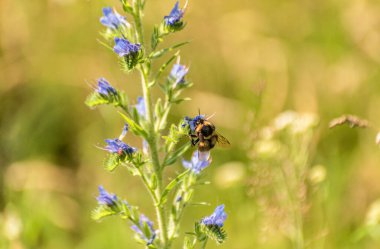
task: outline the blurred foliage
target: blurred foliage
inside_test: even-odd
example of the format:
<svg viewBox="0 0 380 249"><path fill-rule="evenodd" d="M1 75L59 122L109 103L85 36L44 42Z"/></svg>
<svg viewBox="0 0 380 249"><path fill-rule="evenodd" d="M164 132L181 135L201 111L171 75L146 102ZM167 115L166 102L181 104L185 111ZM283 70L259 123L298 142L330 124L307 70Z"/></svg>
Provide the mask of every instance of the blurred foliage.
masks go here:
<svg viewBox="0 0 380 249"><path fill-rule="evenodd" d="M273 159L261 154L252 155L253 148L264 145L258 136L284 110L292 109L299 113L311 113L320 120L307 147L298 148L308 160L302 166L308 169L304 179L310 185L300 214L305 224L303 231L305 248L380 248L379 218L380 172L379 166L380 152L375 143L376 128L380 120L380 66L380 3L374 0L267 1L191 1L185 16L187 26L180 36L193 42L182 49L182 62L190 64L190 77L195 84L189 96L193 100L182 104L175 111L174 122L186 115L192 116L199 111L208 114L217 113L212 119L222 134L230 140L233 146L230 150L213 150L213 166L206 171L205 180L211 180L211 186L197 188L199 201L208 201L213 205L225 203L229 217L224 228L230 236L224 247L241 249L260 248L292 248L292 238L288 236L293 226L286 221L287 207L280 204L286 190L272 182L270 176L275 174L274 168L292 161L292 156L282 152ZM115 176L109 176L102 171L102 153L93 146L102 144L104 138L116 136L124 121L104 107L99 109L102 119L96 121L94 113L84 106L85 97L90 91L94 79L104 76L135 99L139 91L137 75L121 73L116 59L97 42L99 35L101 7L110 5L119 6L118 1L42 0L38 1L4 0L0 2L0 215L0 248L93 248L119 248L123 244L138 248L131 239L129 226L117 219L99 224L90 220L90 211L95 205L96 186L101 183L110 188L126 190L121 194L137 205L149 201L140 183L120 169ZM329 120L346 113L351 113L370 120L373 125L371 129L352 129L343 126L328 130ZM163 15L170 10L174 2L149 0L145 20L149 24L159 23ZM211 208L195 206L187 211L186 215L199 218L211 212ZM291 140L283 140L280 148L291 150ZM271 210L261 208L263 198L271 204ZM192 229L191 221L184 220L184 232ZM176 165L168 168L169 175L182 166ZM271 220L264 220L268 211L274 212ZM131 144L141 148L137 141L130 137ZM148 215L153 217L153 210L141 210Z"/></svg>

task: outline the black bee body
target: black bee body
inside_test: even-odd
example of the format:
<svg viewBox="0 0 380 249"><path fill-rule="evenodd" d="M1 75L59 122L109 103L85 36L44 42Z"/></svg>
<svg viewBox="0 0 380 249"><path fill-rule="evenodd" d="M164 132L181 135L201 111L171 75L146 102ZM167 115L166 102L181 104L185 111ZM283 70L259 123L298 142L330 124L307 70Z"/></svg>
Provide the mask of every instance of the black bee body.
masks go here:
<svg viewBox="0 0 380 249"><path fill-rule="evenodd" d="M194 147L197 143L198 145L198 150L202 152L208 151L215 147L217 143L224 145L228 145L230 144L228 140L216 132L216 129L214 125L210 122L203 118L198 118L195 123L194 126L195 124L194 135L190 129L190 135L192 144Z"/></svg>

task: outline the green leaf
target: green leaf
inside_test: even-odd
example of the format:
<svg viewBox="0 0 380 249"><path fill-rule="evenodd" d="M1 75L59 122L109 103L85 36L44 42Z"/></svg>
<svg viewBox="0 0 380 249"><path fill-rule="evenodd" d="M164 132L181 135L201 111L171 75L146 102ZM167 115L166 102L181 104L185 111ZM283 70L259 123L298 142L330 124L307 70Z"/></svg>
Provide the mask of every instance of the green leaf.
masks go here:
<svg viewBox="0 0 380 249"><path fill-rule="evenodd" d="M153 51L162 40L162 38L161 38L159 33L159 29L157 25L155 25L153 31L151 38L151 48Z"/></svg>
<svg viewBox="0 0 380 249"><path fill-rule="evenodd" d="M106 170L111 172L115 170L121 163L121 159L120 156L116 153L110 153L105 159L103 164Z"/></svg>
<svg viewBox="0 0 380 249"><path fill-rule="evenodd" d="M148 58L153 59L159 58L160 57L166 53L180 47L189 43L189 41L187 41L185 42L179 43L167 48L165 48L155 52L152 52L148 57Z"/></svg>
<svg viewBox="0 0 380 249"><path fill-rule="evenodd" d="M155 115L157 119L161 119L163 111L163 107L161 98L159 98L156 103L155 106Z"/></svg>
<svg viewBox="0 0 380 249"><path fill-rule="evenodd" d="M167 61L163 64L162 65L158 71L158 72L155 77L156 80L153 82L157 82L158 79L161 75L171 63L174 60L179 56L179 51L177 51L174 55L170 57L168 61Z"/></svg>
<svg viewBox="0 0 380 249"><path fill-rule="evenodd" d="M180 183L185 176L190 172L190 170L186 170L186 171L182 173L172 180L165 188L162 194L162 196L160 200L159 205L160 205L164 204L167 200L167 197L171 190Z"/></svg>
<svg viewBox="0 0 380 249"><path fill-rule="evenodd" d="M109 104L109 100L106 99L102 97L99 93L95 92L92 92L87 98L85 102L86 105L90 107L93 107L104 104Z"/></svg>
<svg viewBox="0 0 380 249"><path fill-rule="evenodd" d="M127 116L120 112L118 112L128 124L129 125L129 129L136 135L144 137L146 140L147 138L147 134L145 130L138 124L133 120Z"/></svg>
<svg viewBox="0 0 380 249"><path fill-rule="evenodd" d="M181 99L176 99L171 101L171 103L178 104L184 101L188 101L192 99L190 98L183 98Z"/></svg>
<svg viewBox="0 0 380 249"><path fill-rule="evenodd" d="M195 248L196 240L194 238L192 239L189 237L185 237L184 240L184 244L183 249L193 249Z"/></svg>
<svg viewBox="0 0 380 249"><path fill-rule="evenodd" d="M190 143L186 143L179 148L173 152L170 153L165 159L163 163L163 165L164 167L172 164L181 156L191 147L191 145Z"/></svg>
<svg viewBox="0 0 380 249"><path fill-rule="evenodd" d="M157 176L156 174L152 174L151 179L150 177L150 182L149 184L151 189L155 190L157 187L158 183Z"/></svg>
<svg viewBox="0 0 380 249"><path fill-rule="evenodd" d="M117 213L109 207L102 205L100 206L99 206L91 212L91 218L95 220L99 220L103 218L109 216L114 215Z"/></svg>
<svg viewBox="0 0 380 249"><path fill-rule="evenodd" d="M129 14L133 14L133 9L132 7L127 0L120 0L122 4L123 8L124 11Z"/></svg>

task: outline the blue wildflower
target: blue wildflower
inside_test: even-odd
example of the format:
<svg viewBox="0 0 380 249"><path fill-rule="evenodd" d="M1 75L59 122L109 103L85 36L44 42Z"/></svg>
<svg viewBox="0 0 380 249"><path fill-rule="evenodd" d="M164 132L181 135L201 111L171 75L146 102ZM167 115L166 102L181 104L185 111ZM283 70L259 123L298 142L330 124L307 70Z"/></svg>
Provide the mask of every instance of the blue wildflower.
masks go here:
<svg viewBox="0 0 380 249"><path fill-rule="evenodd" d="M135 224L131 226L131 229L135 231L141 238L147 242L147 245L151 245L153 242L156 236L156 232L153 228L153 222L148 219L145 215L141 214L140 217L139 224ZM146 227L148 228L148 232L146 229L143 228Z"/></svg>
<svg viewBox="0 0 380 249"><path fill-rule="evenodd" d="M184 7L183 11L182 9L179 9L179 1L177 1L175 5L171 11L169 15L164 17L165 23L168 26L179 26L182 24L182 20L181 20L183 16L185 7Z"/></svg>
<svg viewBox="0 0 380 249"><path fill-rule="evenodd" d="M119 140L122 140L126 135L128 131L129 126L127 125L129 124L125 123L121 134L119 137Z"/></svg>
<svg viewBox="0 0 380 249"><path fill-rule="evenodd" d="M115 138L117 139L106 139L105 141L107 144L108 145L104 148L111 153L116 153L121 156L122 155L126 155L126 154L130 155L134 153L136 150L136 149L128 145L119 139Z"/></svg>
<svg viewBox="0 0 380 249"><path fill-rule="evenodd" d="M201 221L201 223L207 226L211 226L216 225L214 226L222 227L227 217L227 215L224 211L224 204L220 205L219 205L211 215L203 218Z"/></svg>
<svg viewBox="0 0 380 249"><path fill-rule="evenodd" d="M100 19L100 22L105 26L112 29L119 29L117 28L121 25L124 25L128 27L131 25L126 21L125 17L122 16L110 7L106 7L102 9L104 17L103 15Z"/></svg>
<svg viewBox="0 0 380 249"><path fill-rule="evenodd" d="M176 65L175 63L170 73L170 76L169 76L173 81L175 86L178 84L185 83L185 77L189 70L187 67L178 63Z"/></svg>
<svg viewBox="0 0 380 249"><path fill-rule="evenodd" d="M99 190L99 195L97 198L98 203L101 205L106 205L112 207L117 205L118 199L116 195L115 194L111 194L106 191L103 187L103 186L100 185L98 188Z"/></svg>
<svg viewBox="0 0 380 249"><path fill-rule="evenodd" d="M182 162L183 166L187 169L189 169L195 173L196 174L198 174L211 163L210 153L208 152L203 152L195 151L192 156L191 161L182 160Z"/></svg>
<svg viewBox="0 0 380 249"><path fill-rule="evenodd" d="M135 109L136 108L138 113L141 117L145 117L146 113L145 105L145 101L143 97L139 96L137 100L137 104L135 105Z"/></svg>
<svg viewBox="0 0 380 249"><path fill-rule="evenodd" d="M142 146L142 150L145 155L147 155L149 152L149 146L148 142L144 139L143 138Z"/></svg>
<svg viewBox="0 0 380 249"><path fill-rule="evenodd" d="M196 124L200 119L204 119L205 117L205 115L197 115L196 117L192 118L191 118L187 116L184 119L184 123L182 125L183 127L187 125L185 124L188 124L190 128L191 132L195 132Z"/></svg>
<svg viewBox="0 0 380 249"><path fill-rule="evenodd" d="M109 82L104 78L99 78L98 81L98 87L96 91L100 94L106 96L113 95L117 95L117 90L111 86Z"/></svg>
<svg viewBox="0 0 380 249"><path fill-rule="evenodd" d="M118 54L121 57L137 54L141 47L141 45L137 43L135 44L132 43L126 39L116 37L114 41L115 41L114 52Z"/></svg>

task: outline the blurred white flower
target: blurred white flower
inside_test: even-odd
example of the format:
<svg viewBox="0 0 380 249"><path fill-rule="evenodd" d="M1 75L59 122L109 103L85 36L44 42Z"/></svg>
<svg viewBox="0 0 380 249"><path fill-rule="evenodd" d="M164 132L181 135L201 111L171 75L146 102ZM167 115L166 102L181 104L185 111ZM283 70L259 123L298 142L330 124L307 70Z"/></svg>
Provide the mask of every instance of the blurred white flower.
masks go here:
<svg viewBox="0 0 380 249"><path fill-rule="evenodd" d="M22 228L22 223L20 218L16 212L7 210L3 215L3 232L4 236L10 240L16 240L19 236L21 232Z"/></svg>
<svg viewBox="0 0 380 249"><path fill-rule="evenodd" d="M309 172L309 179L312 184L316 185L324 181L326 177L326 168L322 165L317 165L313 167L312 167Z"/></svg>
<svg viewBox="0 0 380 249"><path fill-rule="evenodd" d="M295 111L286 111L282 113L281 113L275 118L274 123L274 128L278 130L281 130L286 128L292 124L297 119L298 115Z"/></svg>
<svg viewBox="0 0 380 249"><path fill-rule="evenodd" d="M298 116L297 118L293 123L291 127L291 131L295 134L301 134L305 132L310 129L314 128L318 123L318 119L316 115L311 113L305 113L301 114L298 114Z"/></svg>

